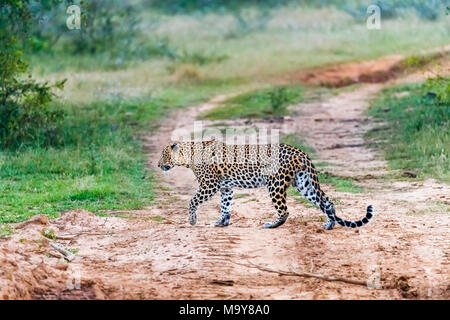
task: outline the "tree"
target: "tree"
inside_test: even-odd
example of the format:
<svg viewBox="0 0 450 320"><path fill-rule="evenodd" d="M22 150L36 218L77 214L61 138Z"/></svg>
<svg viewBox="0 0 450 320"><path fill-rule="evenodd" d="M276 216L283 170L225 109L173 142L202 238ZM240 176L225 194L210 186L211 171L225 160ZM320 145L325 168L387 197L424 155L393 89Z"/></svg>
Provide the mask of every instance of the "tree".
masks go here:
<svg viewBox="0 0 450 320"><path fill-rule="evenodd" d="M23 43L27 41L32 19L29 9L29 0L3 0L0 6L0 148L16 148L32 144L43 146L55 143L59 140L57 134L58 129L63 117L63 112L50 110L49 103L53 97L53 88L63 88L65 80L50 85L46 82L39 83L32 79L31 75L25 76L28 66L22 55ZM50 3L55 0L46 0Z"/></svg>

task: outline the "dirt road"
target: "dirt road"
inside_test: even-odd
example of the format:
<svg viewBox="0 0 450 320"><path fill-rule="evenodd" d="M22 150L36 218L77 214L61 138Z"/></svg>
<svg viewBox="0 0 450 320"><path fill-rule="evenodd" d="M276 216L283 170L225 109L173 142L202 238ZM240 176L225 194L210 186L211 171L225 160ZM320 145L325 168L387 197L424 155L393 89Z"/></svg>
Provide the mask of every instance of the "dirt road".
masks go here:
<svg viewBox="0 0 450 320"><path fill-rule="evenodd" d="M361 194L338 192L329 186L323 186L324 191L335 200L337 213L343 218L355 219L363 216L367 205L374 205L375 217L371 224L356 230L338 227L331 231L324 231L320 220L321 212L290 197L288 201L290 216L286 224L277 229L263 229L262 224L276 215L265 189L251 190L236 190L230 227L216 229L210 225L219 217L220 201L218 194L199 209L197 226L187 224L187 203L197 187L193 174L186 168L175 168L167 173L156 171L159 188L155 205L138 211L113 212L107 217L100 217L85 211L71 211L52 221L40 216L17 227L17 231L10 239L0 242L0 299L16 298L199 299L355 299L450 298L450 218L448 211L450 200L450 186L432 180L418 181L392 181L380 178L388 172L386 162L373 150L368 148L362 134L372 125L363 113L369 101L385 84L365 84L318 102L290 106L293 115L282 122L234 120L225 122L230 127L278 128L283 133L300 133L317 152L314 162L328 162L326 170L340 176L351 177L365 190ZM214 107L227 97L220 96L205 104L176 112L163 123L159 130L145 138L149 151L149 167L155 167L163 146L170 142L171 132L184 126L190 132L199 113ZM304 272L364 281L386 288L375 289L364 286L318 279L276 275L248 265L249 263L277 270ZM53 229L56 235L65 235L70 240L56 239L63 247L76 249L76 258L68 264L51 250L41 235L41 229ZM424 75L417 75L395 81L418 79Z"/></svg>

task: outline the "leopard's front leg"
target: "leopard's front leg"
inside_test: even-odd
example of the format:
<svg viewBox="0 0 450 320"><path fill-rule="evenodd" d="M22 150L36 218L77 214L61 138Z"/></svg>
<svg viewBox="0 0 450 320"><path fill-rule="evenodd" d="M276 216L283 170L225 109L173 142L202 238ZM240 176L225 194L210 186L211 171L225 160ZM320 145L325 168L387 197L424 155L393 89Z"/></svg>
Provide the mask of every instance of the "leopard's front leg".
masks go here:
<svg viewBox="0 0 450 320"><path fill-rule="evenodd" d="M195 225L197 221L197 216L196 214L198 206L210 199L218 190L218 186L214 184L215 185L200 185L199 188L196 193L192 198L190 201L189 208L189 222L191 225Z"/></svg>
<svg viewBox="0 0 450 320"><path fill-rule="evenodd" d="M229 225L231 217L231 209L233 197L233 192L232 188L228 187L229 188L223 188L219 191L221 191L221 217L214 225L214 226L219 227L224 227Z"/></svg>

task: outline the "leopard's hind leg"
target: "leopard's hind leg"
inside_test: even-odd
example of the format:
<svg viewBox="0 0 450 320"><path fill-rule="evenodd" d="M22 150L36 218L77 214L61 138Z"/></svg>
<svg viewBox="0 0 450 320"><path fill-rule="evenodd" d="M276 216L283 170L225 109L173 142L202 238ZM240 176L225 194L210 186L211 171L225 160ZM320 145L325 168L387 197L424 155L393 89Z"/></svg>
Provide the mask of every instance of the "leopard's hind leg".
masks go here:
<svg viewBox="0 0 450 320"><path fill-rule="evenodd" d="M271 222L267 222L264 224L264 228L277 228L285 223L289 215L286 204L286 197L287 185L281 182L277 181L268 185L268 187L271 199L277 211L277 219ZM285 180L280 180L283 181Z"/></svg>
<svg viewBox="0 0 450 320"><path fill-rule="evenodd" d="M297 189L306 199L315 204L327 215L327 221L323 225L326 230L330 230L334 228L335 224L335 219L331 213L335 211L331 209L330 211L328 207L333 205L327 200L324 204L324 197L323 193L320 189L318 182L317 176L314 171L314 167L312 167L312 175L306 170L297 171L295 179L294 184Z"/></svg>

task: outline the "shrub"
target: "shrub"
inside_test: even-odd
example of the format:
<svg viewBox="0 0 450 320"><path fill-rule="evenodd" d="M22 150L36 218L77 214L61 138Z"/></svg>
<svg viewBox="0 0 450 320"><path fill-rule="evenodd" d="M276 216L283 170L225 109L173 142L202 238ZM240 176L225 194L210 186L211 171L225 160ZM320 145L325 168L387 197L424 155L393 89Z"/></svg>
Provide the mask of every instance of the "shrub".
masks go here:
<svg viewBox="0 0 450 320"><path fill-rule="evenodd" d="M89 1L80 1L81 13L81 23L80 30L72 30L66 33L70 36L66 40L65 47L74 54L85 53L93 54L99 52L110 52L113 54L118 55L120 51L129 51L132 49L131 45L133 40L137 34L137 26L139 22L137 8L125 1L115 0L93 0Z"/></svg>
<svg viewBox="0 0 450 320"><path fill-rule="evenodd" d="M446 7L448 7L448 0L402 0L404 1L395 0L355 1L323 0L323 1L312 2L311 4L317 6L329 6L331 5L350 14L356 19L365 19L367 7L372 4L380 7L382 19L391 19L402 15L406 11L412 11L420 18L426 20L436 20L440 15L446 11Z"/></svg>
<svg viewBox="0 0 450 320"><path fill-rule="evenodd" d="M52 90L56 87L61 89L65 81L57 82L54 86L47 83L39 83L31 79L31 75L24 79L23 75L27 70L28 65L22 58L21 38L24 42L28 38L29 26L31 22L31 17L28 0L5 0L0 7L0 147L7 148L15 148L30 144L46 145L56 141L59 124L63 116L61 112L50 110L48 106L53 96Z"/></svg>
<svg viewBox="0 0 450 320"><path fill-rule="evenodd" d="M450 79L439 76L435 78L430 78L426 80L425 86L428 90L428 96L432 97L437 99L439 105L450 105Z"/></svg>
<svg viewBox="0 0 450 320"><path fill-rule="evenodd" d="M281 114L285 113L285 110L287 106L290 101L290 97L285 87L278 87L268 92L269 100L270 100L270 104L274 114Z"/></svg>
<svg viewBox="0 0 450 320"><path fill-rule="evenodd" d="M53 97L52 89L57 88L62 89L65 81L61 81L51 86L46 83L38 83L30 79L26 81L15 81L0 90L0 147L7 148L17 148L30 145L42 147L61 143L61 137L60 133L61 125L64 115L62 111L53 110L48 106Z"/></svg>
<svg viewBox="0 0 450 320"><path fill-rule="evenodd" d="M280 0L276 1L270 0L147 0L150 6L172 14L183 13L194 11L213 11L222 12L226 10L238 12L237 18L238 22L245 28L248 22L244 20L239 21L239 11L248 7L263 9L289 4L301 5L319 7L334 6L339 9L345 11L357 19L364 19L366 16L366 10L369 5L373 4L378 5L381 9L382 18L394 18L400 15L402 11L412 9L421 19L432 20L437 19L441 13L450 12L450 5L448 0L380 0L372 1L366 0L362 1L358 0L349 0L345 1L339 0Z"/></svg>
<svg viewBox="0 0 450 320"><path fill-rule="evenodd" d="M35 23L30 26L30 38L24 44L27 52L35 53L39 52L51 54L95 55L97 59L104 60L107 66L120 67L133 60L144 59L154 56L166 56L172 58L175 54L167 38L153 37L144 37L139 27L141 20L139 15L142 5L118 0L93 0L76 2L71 0L60 1L52 0L50 5L45 1L30 0L29 8L30 14ZM79 3L80 9L80 29L69 30L66 25L66 11L68 4ZM153 16L151 21L146 21L146 33L150 33L159 23L159 19Z"/></svg>
<svg viewBox="0 0 450 320"><path fill-rule="evenodd" d="M289 0L279 0L275 1L271 0L147 0L147 2L152 7L171 14L188 13L194 11L215 11L234 10L250 6L267 7L271 7L286 4L292 2L307 2L309 1Z"/></svg>

